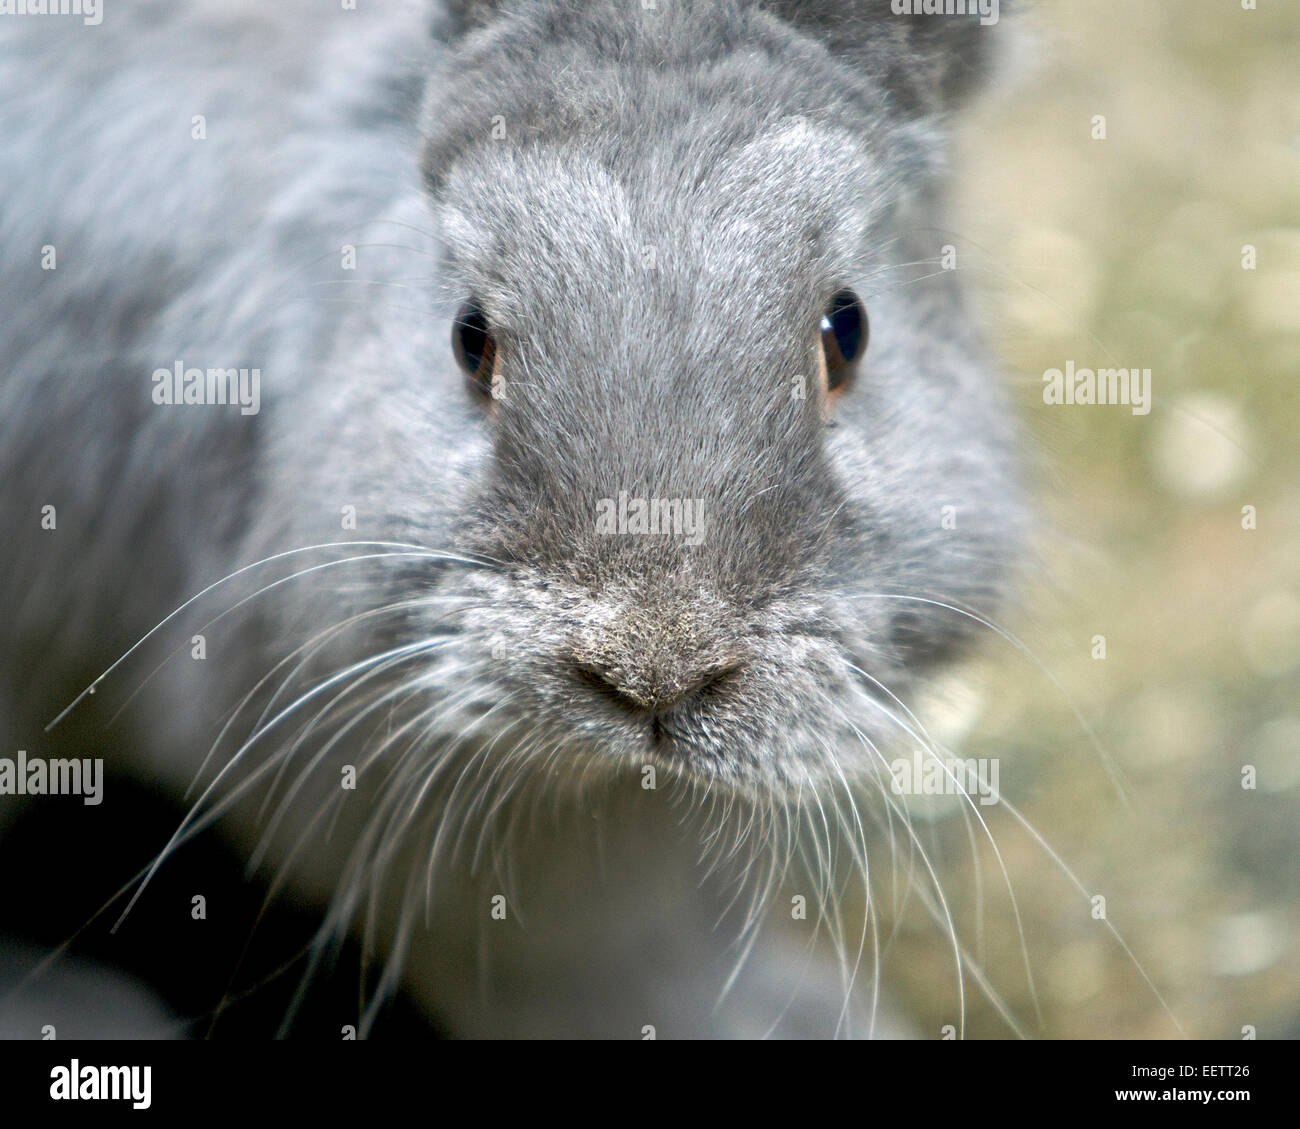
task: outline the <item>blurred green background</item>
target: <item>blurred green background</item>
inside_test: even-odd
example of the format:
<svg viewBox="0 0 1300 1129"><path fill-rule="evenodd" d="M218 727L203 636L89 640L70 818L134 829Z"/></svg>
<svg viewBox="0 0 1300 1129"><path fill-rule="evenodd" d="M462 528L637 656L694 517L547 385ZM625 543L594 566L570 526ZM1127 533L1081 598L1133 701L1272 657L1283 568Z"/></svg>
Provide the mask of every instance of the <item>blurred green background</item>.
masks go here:
<svg viewBox="0 0 1300 1129"><path fill-rule="evenodd" d="M1065 691L1009 645L992 636L986 661L934 717L964 756L1000 756L1002 790L1085 885L1107 899L1107 914L1168 1004L1167 1012L1133 963L1045 850L1004 811L986 809L1021 910L1036 991L1029 990L1010 900L987 842L978 851L982 888L960 813L939 803L925 831L963 940L1029 1036L1164 1038L1182 1030L1192 1037L1300 1036L1300 351L1300 3L1262 0L1253 12L1230 0L1040 0L1025 24L1030 36L999 89L961 120L952 238L1040 457L1031 474L1041 508L1029 606L1006 621ZM957 1018L953 959L947 936L913 903L886 968L927 1035ZM1071 360L1082 367L1150 367L1154 407L1143 417L1122 406L1045 406L1041 375ZM966 1035L1013 1033L968 976ZM1122 776L1126 806L1069 703L1073 699ZM1243 506L1255 506L1257 529L1243 529ZM1243 789L1243 766L1255 766L1256 788ZM1105 115L1105 140L1093 139L1095 115ZM1255 247L1256 269L1243 269L1244 246ZM1106 658L1093 658L1097 636L1105 636Z"/></svg>

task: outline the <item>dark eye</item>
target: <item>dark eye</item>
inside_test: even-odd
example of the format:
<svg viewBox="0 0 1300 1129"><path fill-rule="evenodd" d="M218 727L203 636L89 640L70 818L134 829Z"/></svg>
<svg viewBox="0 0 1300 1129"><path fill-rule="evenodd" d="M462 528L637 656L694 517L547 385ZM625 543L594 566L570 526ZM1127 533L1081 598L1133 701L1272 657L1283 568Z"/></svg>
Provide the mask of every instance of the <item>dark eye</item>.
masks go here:
<svg viewBox="0 0 1300 1129"><path fill-rule="evenodd" d="M484 394L490 394L496 347L486 317L477 302L471 299L464 304L458 314L452 330L453 350L458 363L476 388Z"/></svg>
<svg viewBox="0 0 1300 1129"><path fill-rule="evenodd" d="M821 321L821 338L827 369L829 390L834 391L844 387L851 380L856 365L866 351L869 334L867 314L859 298L852 290L839 290L833 297Z"/></svg>

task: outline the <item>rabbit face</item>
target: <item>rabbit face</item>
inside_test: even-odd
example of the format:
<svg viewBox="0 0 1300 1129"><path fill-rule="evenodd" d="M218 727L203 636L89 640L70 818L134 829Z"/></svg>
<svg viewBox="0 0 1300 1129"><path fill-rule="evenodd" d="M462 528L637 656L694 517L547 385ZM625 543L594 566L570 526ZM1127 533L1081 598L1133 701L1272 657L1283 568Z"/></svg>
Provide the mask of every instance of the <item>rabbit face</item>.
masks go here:
<svg viewBox="0 0 1300 1129"><path fill-rule="evenodd" d="M905 727L901 700L938 663L959 652L1005 587L1023 525L1011 452L1014 436L953 276L939 269L941 237L916 229L932 223L935 135L927 119L901 113L884 79L848 67L820 45L760 12L727 33L693 22L603 26L593 14L593 45L604 31L622 38L556 84L509 83L511 52L548 50L539 27L506 28L470 41L460 62L469 78L428 112L425 171L454 283L472 311L474 383L482 398L472 423L485 450L454 517L461 546L492 565L448 574L442 586L470 600L445 661L480 673L473 709L494 716L486 731L525 724L535 748L581 747L614 760L659 760L714 779L781 787L880 765L880 745ZM834 333L856 294L866 306L859 336L849 324L843 357ZM567 50L582 31L564 27Z"/></svg>

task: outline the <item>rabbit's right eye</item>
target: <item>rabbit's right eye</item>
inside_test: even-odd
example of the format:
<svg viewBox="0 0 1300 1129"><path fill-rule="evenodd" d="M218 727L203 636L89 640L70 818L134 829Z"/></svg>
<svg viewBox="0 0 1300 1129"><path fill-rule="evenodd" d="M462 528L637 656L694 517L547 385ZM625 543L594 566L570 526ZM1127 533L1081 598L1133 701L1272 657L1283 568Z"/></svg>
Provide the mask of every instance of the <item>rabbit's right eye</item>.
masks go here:
<svg viewBox="0 0 1300 1129"><path fill-rule="evenodd" d="M496 347L486 316L477 302L471 299L462 306L453 325L452 336L453 351L459 365L470 379L473 386L484 395L490 395Z"/></svg>
<svg viewBox="0 0 1300 1129"><path fill-rule="evenodd" d="M821 339L827 374L828 391L839 391L851 381L858 363L866 350L869 336L869 325L866 312L860 299L852 290L843 289L834 294L821 322Z"/></svg>

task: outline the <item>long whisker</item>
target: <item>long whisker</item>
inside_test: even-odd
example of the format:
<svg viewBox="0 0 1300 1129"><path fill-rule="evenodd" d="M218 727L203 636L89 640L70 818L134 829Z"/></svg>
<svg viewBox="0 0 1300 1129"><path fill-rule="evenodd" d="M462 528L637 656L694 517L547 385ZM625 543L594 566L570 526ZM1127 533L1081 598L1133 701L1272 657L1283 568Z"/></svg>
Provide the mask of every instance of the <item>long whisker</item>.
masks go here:
<svg viewBox="0 0 1300 1129"><path fill-rule="evenodd" d="M422 640L401 646L363 660L332 676L303 695L250 737L219 772L196 802L196 809L209 796L223 777L263 735L305 703L351 675L396 655L418 653L437 644ZM192 812L182 822L151 867L146 877L111 930L115 932L130 911L168 853L176 843L193 817Z"/></svg>
<svg viewBox="0 0 1300 1129"><path fill-rule="evenodd" d="M308 552L344 547L384 547L396 550L412 551L417 555L426 555L429 559L478 566L489 562L471 557L427 548L423 546L401 542L371 541L341 541L305 546L277 553L241 567L213 582L185 601L155 625L92 682L45 727L45 732L51 731L86 697L95 693L96 688L133 654L160 630L190 607L216 589L253 570L281 560Z"/></svg>
<svg viewBox="0 0 1300 1129"><path fill-rule="evenodd" d="M1121 774L1112 757L1102 744L1096 733L1064 686L1040 658L1022 641L1008 630L983 615L939 599L899 593L862 593L851 595L851 599L903 600L938 607L966 617L993 631L1023 655L1048 679L1061 695L1090 741L1126 809L1131 811Z"/></svg>
<svg viewBox="0 0 1300 1129"><path fill-rule="evenodd" d="M926 753L938 764L945 775L956 787L964 802L962 809L964 814L973 815L983 830L1000 868L1010 901L1021 948L1028 989L1041 1027L1043 1020L1038 1001L1021 913L1009 872L992 832L976 805L939 753L939 746L910 709L878 680L850 662L851 669L885 694L897 704L912 724L908 725L870 695L863 695L862 701L883 713L921 745Z"/></svg>

